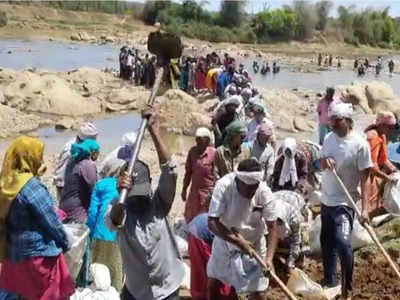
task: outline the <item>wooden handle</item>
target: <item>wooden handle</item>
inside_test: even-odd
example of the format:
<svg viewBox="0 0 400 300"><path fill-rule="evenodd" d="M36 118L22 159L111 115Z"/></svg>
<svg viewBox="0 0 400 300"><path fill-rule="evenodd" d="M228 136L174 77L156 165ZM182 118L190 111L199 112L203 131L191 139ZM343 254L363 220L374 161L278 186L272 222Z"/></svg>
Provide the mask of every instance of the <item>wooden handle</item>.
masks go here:
<svg viewBox="0 0 400 300"><path fill-rule="evenodd" d="M378 248L382 253L385 258L400 280L400 273L397 266L395 264L383 246L380 242L375 232L371 226L367 223L361 223L362 225L367 231ZM341 187L347 198L347 199L351 204L355 210L356 214L357 214L358 218L362 219L362 215L360 211L341 179L338 175L335 169L333 169L332 172L337 182Z"/></svg>

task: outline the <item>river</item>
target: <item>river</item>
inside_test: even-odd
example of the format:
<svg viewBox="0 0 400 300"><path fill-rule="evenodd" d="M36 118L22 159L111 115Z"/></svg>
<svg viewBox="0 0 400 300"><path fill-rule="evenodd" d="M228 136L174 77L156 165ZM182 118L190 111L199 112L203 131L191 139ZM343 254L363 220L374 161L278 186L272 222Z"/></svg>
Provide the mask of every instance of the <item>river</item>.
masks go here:
<svg viewBox="0 0 400 300"><path fill-rule="evenodd" d="M58 71L72 70L81 67L106 68L118 68L118 61L119 47L111 44L99 45L64 42L66 43L43 40L0 40L0 67L17 69L36 68ZM255 75L251 67L252 59L243 61L253 80L254 85L260 88L280 88L284 89L303 88L311 89L317 92L321 92L328 86L347 84L359 79L354 72L347 70L335 70L312 73L301 73L291 72L287 66L281 64L281 72L276 75L269 74L264 76L259 73ZM125 115L121 115L95 122L103 136L107 137L102 146L105 151L109 151L118 144L121 137L126 131L137 129L141 120L135 112ZM52 128L38 129L38 136L45 141L50 150L60 149L67 139L72 137L75 133L66 131L61 134ZM383 72L377 79L373 73L368 73L362 80L381 80L390 84L396 93L400 94L400 76L396 74L390 77L387 73ZM8 143L2 143L0 149L5 147Z"/></svg>

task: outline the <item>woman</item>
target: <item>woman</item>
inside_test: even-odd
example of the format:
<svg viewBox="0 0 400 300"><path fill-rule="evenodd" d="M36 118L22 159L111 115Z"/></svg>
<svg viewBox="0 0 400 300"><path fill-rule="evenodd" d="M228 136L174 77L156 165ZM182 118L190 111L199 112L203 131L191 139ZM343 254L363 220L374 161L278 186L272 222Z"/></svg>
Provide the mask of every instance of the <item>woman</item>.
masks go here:
<svg viewBox="0 0 400 300"><path fill-rule="evenodd" d="M65 181L65 186L63 190L62 199L59 207L67 214L66 223L78 223L85 224L87 220L87 213L93 188L97 180L97 169L94 161L97 160L99 151L99 144L94 140L88 139L80 143L76 143L72 145L71 150L72 159L68 165L66 170Z"/></svg>
<svg viewBox="0 0 400 300"><path fill-rule="evenodd" d="M104 219L108 208L111 202L119 197L119 193L117 187L117 178L120 172L120 169L125 165L125 161L121 160L114 160L111 164L107 164L103 170L104 174L104 179L100 180L95 186L92 195L88 215L88 220L87 224L90 229L90 236L92 244L92 263L98 263L106 265L110 271L112 286L121 291L123 284L123 277L121 257L119 248L116 242L116 233L111 231L106 227Z"/></svg>
<svg viewBox="0 0 400 300"><path fill-rule="evenodd" d="M4 258L0 278L0 284L2 289L8 292L17 294L29 300L48 299L66 299L74 293L74 287L63 254L68 248L67 236L54 208L54 201L47 189L39 178L45 169L43 165L43 158L44 144L35 138L27 137L18 137L10 146L6 153L0 178L0 218L2 230L0 230L0 246L1 262Z"/></svg>
<svg viewBox="0 0 400 300"><path fill-rule="evenodd" d="M206 73L207 75L205 63L201 58L198 63L196 72L195 77L195 87L197 91L202 91L206 89L207 89L206 82L205 84L206 78Z"/></svg>
<svg viewBox="0 0 400 300"><path fill-rule="evenodd" d="M305 157L297 148L297 141L293 138L286 138L283 143L281 156L277 160L274 167L274 171L272 177L272 189L275 193L275 191L286 190L295 191L301 193L305 192L305 188L307 180L308 172L308 168L307 161Z"/></svg>
<svg viewBox="0 0 400 300"><path fill-rule="evenodd" d="M181 196L183 201L186 202L184 215L187 223L188 223L197 215L208 211L206 203L206 197L212 189L215 182L214 169L215 147L210 146L211 138L211 132L206 128L198 128L196 132L196 146L192 147L189 152L186 161L184 182ZM190 184L190 191L187 197L187 190Z"/></svg>
<svg viewBox="0 0 400 300"><path fill-rule="evenodd" d="M217 179L222 177L236 170L239 163L243 160L250 158L250 150L242 145L247 133L245 125L242 121L236 120L228 125L225 129L225 133L226 132L223 145L219 146L217 149L215 157L215 173Z"/></svg>
<svg viewBox="0 0 400 300"><path fill-rule="evenodd" d="M370 218L371 218L385 212L382 200L383 192L385 183L394 180L391 174L397 171L395 166L388 160L387 142L386 138L390 131L395 128L396 122L396 118L392 112L381 112L383 113L378 113L377 118L375 123L368 127L365 131L371 151L371 155L374 166L367 181L368 195L368 210Z"/></svg>

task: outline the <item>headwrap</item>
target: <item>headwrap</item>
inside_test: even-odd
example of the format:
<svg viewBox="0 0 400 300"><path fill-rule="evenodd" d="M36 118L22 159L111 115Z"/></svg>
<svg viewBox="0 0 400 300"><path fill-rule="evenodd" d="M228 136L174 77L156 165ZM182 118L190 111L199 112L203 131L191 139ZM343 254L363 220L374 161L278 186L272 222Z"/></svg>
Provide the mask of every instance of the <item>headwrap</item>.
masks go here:
<svg viewBox="0 0 400 300"><path fill-rule="evenodd" d="M272 136L274 133L274 126L273 122L269 120L265 120L260 126L258 132L263 134L267 136Z"/></svg>
<svg viewBox="0 0 400 300"><path fill-rule="evenodd" d="M135 132L129 132L124 134L121 140L121 146L123 146L127 145L132 146L136 143L137 137L137 133Z"/></svg>
<svg viewBox="0 0 400 300"><path fill-rule="evenodd" d="M90 157L91 154L95 151L99 151L100 147L97 141L92 139L85 139L83 142L79 143L74 143L71 148L71 155L72 159L79 162Z"/></svg>
<svg viewBox="0 0 400 300"><path fill-rule="evenodd" d="M81 140L90 139L96 139L98 134L98 131L96 127L93 123L87 122L89 123L86 123L82 124L79 130L78 136Z"/></svg>
<svg viewBox="0 0 400 300"><path fill-rule="evenodd" d="M101 178L112 177L117 177L119 174L121 169L126 163L126 161L121 159L120 159L113 157L115 158L107 162L102 169L100 173Z"/></svg>
<svg viewBox="0 0 400 300"><path fill-rule="evenodd" d="M242 99L249 100L252 96L252 92L250 88L246 88L242 90L241 95L244 98Z"/></svg>
<svg viewBox="0 0 400 300"><path fill-rule="evenodd" d="M253 111L258 112L264 114L265 114L265 110L263 106L262 107L261 103L255 103L253 106Z"/></svg>
<svg viewBox="0 0 400 300"><path fill-rule="evenodd" d="M283 186L288 182L290 181L293 187L295 187L298 180L298 178L295 160L295 156L297 145L296 140L293 138L286 138L284 141L283 145L282 154L284 158L284 160L279 180L279 186ZM287 157L286 150L289 149L292 153L291 157Z"/></svg>
<svg viewBox="0 0 400 300"><path fill-rule="evenodd" d="M224 100L224 105L226 106L230 104L233 104L237 106L238 107L242 104L242 100L241 96L237 95L234 95L228 98L229 99Z"/></svg>
<svg viewBox="0 0 400 300"><path fill-rule="evenodd" d="M329 118L333 117L344 118L351 118L353 111L353 107L351 103L345 103L337 101L338 102L333 102L329 105L328 112L328 116Z"/></svg>
<svg viewBox="0 0 400 300"><path fill-rule="evenodd" d="M211 141L211 134L210 130L204 127L201 127L197 129L195 135L197 137L206 137L210 139Z"/></svg>
<svg viewBox="0 0 400 300"><path fill-rule="evenodd" d="M377 114L376 123L376 125L387 125L392 126L396 124L397 123L395 115L392 112L388 111L384 111L386 112L381 112Z"/></svg>
<svg viewBox="0 0 400 300"><path fill-rule="evenodd" d="M23 136L14 140L6 152L0 176L0 261L4 260L6 256L6 233L5 224L9 211L11 205L13 201L27 182L33 177L37 175L40 167L43 161L44 144L37 139L30 137Z"/></svg>
<svg viewBox="0 0 400 300"><path fill-rule="evenodd" d="M231 141L233 136L241 134L246 135L247 133L247 129L244 122L243 122L239 120L234 120L236 121L232 121L225 129L225 136L223 144L226 146L228 146L229 145Z"/></svg>
<svg viewBox="0 0 400 300"><path fill-rule="evenodd" d="M261 171L254 172L236 171L235 173L237 178L244 183L248 185L254 185L260 183L263 179L264 173Z"/></svg>

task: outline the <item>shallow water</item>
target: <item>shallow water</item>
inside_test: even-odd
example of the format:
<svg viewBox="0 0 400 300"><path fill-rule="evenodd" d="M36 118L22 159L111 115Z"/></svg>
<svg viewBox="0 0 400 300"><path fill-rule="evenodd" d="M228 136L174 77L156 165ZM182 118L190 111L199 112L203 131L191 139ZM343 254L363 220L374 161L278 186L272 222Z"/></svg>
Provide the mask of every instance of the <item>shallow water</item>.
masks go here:
<svg viewBox="0 0 400 300"><path fill-rule="evenodd" d="M83 67L90 67L97 68L112 67L118 69L118 61L119 47L114 45L99 45L53 42L42 40L29 41L21 40L0 40L0 67L6 67L15 69L34 68L39 68L58 71L68 70ZM324 90L328 86L343 84L348 84L356 80L372 80L376 79L384 81L391 85L396 93L400 94L400 76L395 73L392 77L383 71L378 78L371 72L361 79L352 71L331 69L333 70L314 73L301 73L291 72L285 65L281 65L281 72L275 75L269 74L264 76L259 73L255 75L252 68L252 59L242 61L253 79L253 83L260 88L281 88L290 89L302 87L319 92ZM103 153L110 151L119 144L123 134L129 131L138 129L140 122L140 118L136 112L124 115L119 115L94 122L100 131L99 141L101 145ZM53 126L37 130L39 138L46 142L47 153L58 152L68 140L74 137L76 133L69 131L57 132ZM173 134L164 133L168 146L175 152L187 147L188 140ZM316 133L311 136L307 134L299 134L300 138L318 139ZM4 150L9 145L9 141L0 144L0 150ZM290 134L282 133L283 137Z"/></svg>

